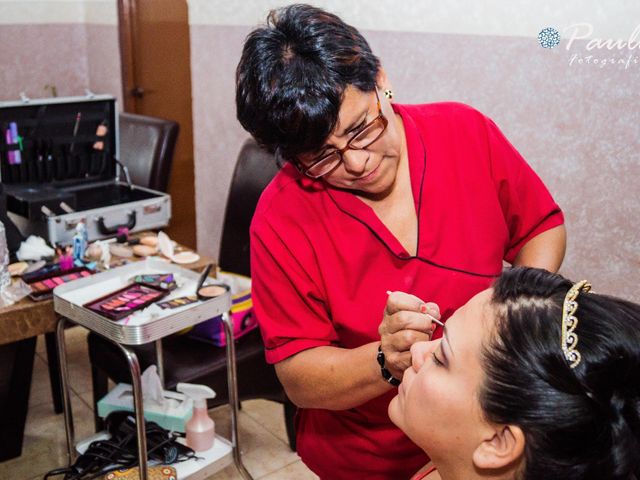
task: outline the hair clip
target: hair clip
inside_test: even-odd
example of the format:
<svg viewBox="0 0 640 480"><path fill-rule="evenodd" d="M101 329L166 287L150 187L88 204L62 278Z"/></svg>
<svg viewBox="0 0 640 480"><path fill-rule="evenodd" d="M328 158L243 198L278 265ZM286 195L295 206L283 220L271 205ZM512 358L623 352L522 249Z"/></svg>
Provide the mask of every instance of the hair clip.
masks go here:
<svg viewBox="0 0 640 480"><path fill-rule="evenodd" d="M578 320L575 314L578 306L577 298L580 292L587 293L591 290L591 286L585 279L574 284L569 290L565 297L563 305L562 318L561 347L565 358L573 370L581 361L581 357L580 353L577 349L578 339L578 335L574 332L578 324Z"/></svg>

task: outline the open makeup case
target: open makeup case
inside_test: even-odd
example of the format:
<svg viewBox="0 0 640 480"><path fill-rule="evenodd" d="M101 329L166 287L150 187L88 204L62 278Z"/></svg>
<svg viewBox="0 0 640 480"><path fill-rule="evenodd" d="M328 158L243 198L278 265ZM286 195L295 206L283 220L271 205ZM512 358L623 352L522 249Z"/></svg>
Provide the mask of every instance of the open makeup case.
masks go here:
<svg viewBox="0 0 640 480"><path fill-rule="evenodd" d="M126 227L132 232L165 227L169 222L171 214L170 195L131 184L127 172L119 162L118 115L115 97L91 94L85 97L74 97L0 102L0 180L6 193L8 214L23 235L39 235L52 243L71 244L77 223L84 220L90 241L115 235L120 227Z"/></svg>

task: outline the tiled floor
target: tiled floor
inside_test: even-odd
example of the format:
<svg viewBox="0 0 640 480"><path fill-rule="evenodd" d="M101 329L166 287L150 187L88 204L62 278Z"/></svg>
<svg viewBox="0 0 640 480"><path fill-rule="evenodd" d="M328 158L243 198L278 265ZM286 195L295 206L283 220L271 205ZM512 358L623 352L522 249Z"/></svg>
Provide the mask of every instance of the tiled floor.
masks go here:
<svg viewBox="0 0 640 480"><path fill-rule="evenodd" d="M66 450L63 415L54 415L43 338L39 338L37 347L22 456L0 464L0 478L32 480L41 479L48 470L64 466L66 460ZM288 448L282 405L262 400L243 401L239 419L239 432L244 463L247 469L256 480L317 479L315 475L306 468L297 455ZM86 331L82 328L71 328L66 333L76 438L83 438L93 433L93 417L91 407L91 389L90 370L86 348ZM216 423L216 432L229 438L230 422L228 407L220 407L209 412ZM241 477L232 465L209 478L213 480L240 480Z"/></svg>

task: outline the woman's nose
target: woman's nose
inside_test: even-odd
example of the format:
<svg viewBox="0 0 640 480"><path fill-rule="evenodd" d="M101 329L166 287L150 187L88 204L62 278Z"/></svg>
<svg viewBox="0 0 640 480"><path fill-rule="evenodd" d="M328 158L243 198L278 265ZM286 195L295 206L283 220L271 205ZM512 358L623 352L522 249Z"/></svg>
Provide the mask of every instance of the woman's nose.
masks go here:
<svg viewBox="0 0 640 480"><path fill-rule="evenodd" d="M433 352L437 345L440 340L435 340L433 341L422 341L414 343L410 348L411 355L412 361L412 368L417 372L422 366L429 355Z"/></svg>
<svg viewBox="0 0 640 480"><path fill-rule="evenodd" d="M365 171L367 162L369 157L369 153L365 150L354 150L350 149L343 153L342 158L345 170L349 173L353 175L360 175Z"/></svg>

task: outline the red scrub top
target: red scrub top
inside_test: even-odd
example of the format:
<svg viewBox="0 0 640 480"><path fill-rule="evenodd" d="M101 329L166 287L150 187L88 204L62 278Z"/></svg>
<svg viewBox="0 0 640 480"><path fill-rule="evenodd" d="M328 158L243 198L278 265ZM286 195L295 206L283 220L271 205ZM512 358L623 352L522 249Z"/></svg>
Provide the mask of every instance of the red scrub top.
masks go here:
<svg viewBox="0 0 640 480"><path fill-rule="evenodd" d="M251 227L251 264L254 307L265 343L267 362L276 363L305 349L328 345L349 349L380 340L378 332L389 290L407 292L439 305L444 320L477 293L487 288L503 268L503 260L513 261L520 248L533 236L563 223L563 214L540 179L490 119L468 106L456 103L440 103L423 105L393 105L394 111L402 116L407 142L412 191L419 223L417 256L411 257L369 206L352 194L302 176L291 164L285 165L261 196ZM396 390L347 411L300 409L297 424L297 450L303 461L323 479L406 479L428 462L426 456L388 418L387 407Z"/></svg>

